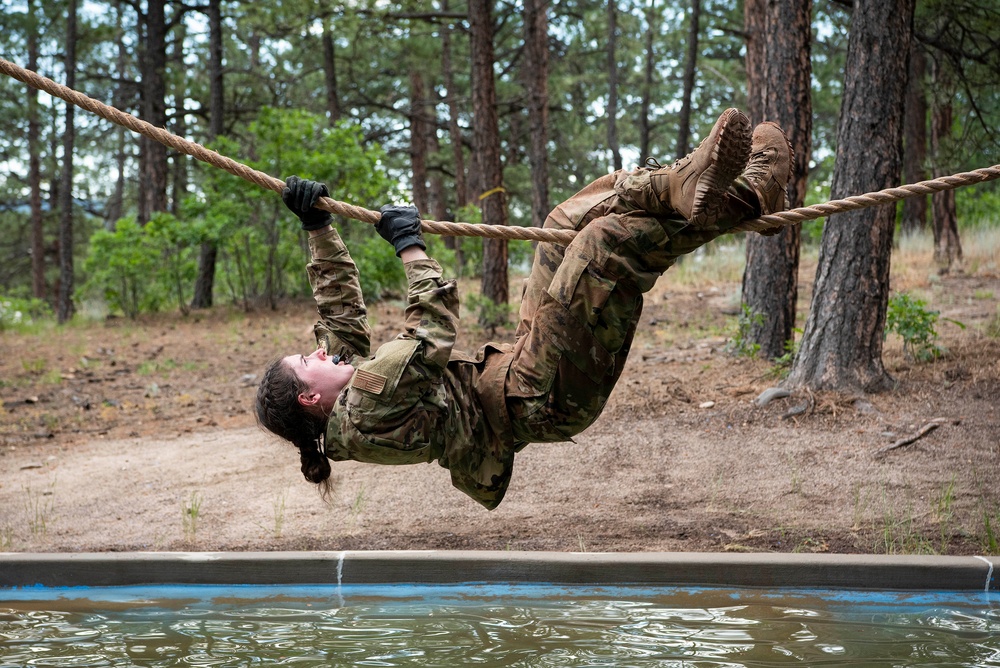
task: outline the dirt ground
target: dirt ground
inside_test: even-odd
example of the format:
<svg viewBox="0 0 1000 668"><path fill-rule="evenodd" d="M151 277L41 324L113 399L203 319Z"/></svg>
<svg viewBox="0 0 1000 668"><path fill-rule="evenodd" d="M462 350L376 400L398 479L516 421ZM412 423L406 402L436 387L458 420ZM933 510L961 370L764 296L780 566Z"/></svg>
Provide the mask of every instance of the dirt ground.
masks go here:
<svg viewBox="0 0 1000 668"><path fill-rule="evenodd" d="M299 474L297 453L255 427L250 408L258 374L266 361L280 354L309 350L313 308L307 301L249 314L222 307L186 317L171 314L0 334L0 551L477 549L583 551L796 551L996 554L1000 522L1000 340L986 332L998 316L1000 277L995 262L977 271L938 278L930 267L894 279L894 289L912 289L966 329L942 321L937 326L948 355L928 364L906 360L897 336L887 339L884 362L897 383L896 390L864 397L797 393L759 408L752 401L779 382L766 362L729 355L724 346L734 330L737 281L703 282L696 288L663 279L648 299L633 355L603 417L573 443L529 446L518 456L507 500L489 512L450 486L448 472L435 464L391 468L343 462L334 466L335 492L328 505ZM372 307L377 342L391 338L401 321L399 302ZM458 347L471 351L485 341L482 331L466 324ZM876 457L877 451L932 424L937 426L914 442ZM801 306L806 309L813 268L803 266Z"/></svg>

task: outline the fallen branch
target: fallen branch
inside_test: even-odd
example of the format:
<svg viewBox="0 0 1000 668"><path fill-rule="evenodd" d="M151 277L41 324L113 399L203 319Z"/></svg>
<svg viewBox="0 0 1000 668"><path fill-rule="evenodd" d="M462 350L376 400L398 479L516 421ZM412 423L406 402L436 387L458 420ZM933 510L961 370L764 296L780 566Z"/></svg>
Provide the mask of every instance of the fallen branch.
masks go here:
<svg viewBox="0 0 1000 668"><path fill-rule="evenodd" d="M874 453L874 457L880 457L889 451L909 445L923 437L947 421L942 418L938 418L926 424L917 432L910 436L898 440L891 444L880 449Z"/></svg>

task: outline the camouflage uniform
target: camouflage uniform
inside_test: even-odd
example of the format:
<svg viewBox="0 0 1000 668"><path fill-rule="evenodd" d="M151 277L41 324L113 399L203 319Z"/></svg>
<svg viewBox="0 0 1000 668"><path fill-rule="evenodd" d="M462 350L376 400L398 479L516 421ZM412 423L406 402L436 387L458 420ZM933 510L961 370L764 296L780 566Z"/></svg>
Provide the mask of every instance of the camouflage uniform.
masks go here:
<svg viewBox="0 0 1000 668"><path fill-rule="evenodd" d="M418 260L404 264L409 284L404 332L369 356L370 331L356 268L337 231L309 238L312 259L307 268L320 318L314 329L317 342L329 352L353 360L356 371L349 386L340 394L326 426L325 453L333 461L351 460L382 464L407 464L436 461L451 471L453 485L492 510L500 502L509 482L515 448L511 442L509 420L503 407L503 364L489 365L488 361L509 358L509 346L485 345L474 358L453 350L459 306L456 282L442 280L440 267L435 260Z"/></svg>
<svg viewBox="0 0 1000 668"><path fill-rule="evenodd" d="M592 183L548 215L545 228L581 230L569 247L539 243L530 277L525 282L515 345L486 344L473 358L452 350L459 305L455 282L442 280L439 264L429 259L405 264L409 285L405 331L356 367L352 382L338 398L326 430L326 453L329 458L395 465L437 461L451 471L453 485L491 510L501 502L510 480L514 454L530 442L564 441L586 428L599 416L624 367L642 307L642 296L677 258L718 236L720 230L695 230L673 211L664 209L650 187L648 170L620 171ZM368 356L370 332L355 268L336 231L310 239L313 260L308 270L321 318L315 329L317 340L328 352L355 357Z"/></svg>

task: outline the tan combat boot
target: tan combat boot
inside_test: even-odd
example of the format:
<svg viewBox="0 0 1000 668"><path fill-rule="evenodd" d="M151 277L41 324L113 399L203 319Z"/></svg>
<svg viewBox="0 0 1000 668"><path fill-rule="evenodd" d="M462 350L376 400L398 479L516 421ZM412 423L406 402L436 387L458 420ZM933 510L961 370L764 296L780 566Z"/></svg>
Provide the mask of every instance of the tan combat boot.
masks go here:
<svg viewBox="0 0 1000 668"><path fill-rule="evenodd" d="M786 190L794 159L792 147L782 129L775 122L764 122L754 128L750 159L744 172L730 190L729 217L735 221L740 219L747 220L787 209L789 205ZM784 225L757 231L764 236L772 236L781 232ZM749 203L755 197L743 191L750 189L757 200L756 207Z"/></svg>
<svg viewBox="0 0 1000 668"><path fill-rule="evenodd" d="M714 226L726 206L726 192L731 183L745 169L751 148L751 124L746 115L736 109L727 109L719 118L710 133L692 153L676 161L671 167L654 170L650 176L650 184L659 201L685 218L694 226L700 228Z"/></svg>
<svg viewBox="0 0 1000 668"><path fill-rule="evenodd" d="M749 161L742 175L755 190L760 203L761 215L767 215L788 208L786 187L791 175L791 171L794 158L791 145L782 129L775 122L763 122L753 130L751 153Z"/></svg>

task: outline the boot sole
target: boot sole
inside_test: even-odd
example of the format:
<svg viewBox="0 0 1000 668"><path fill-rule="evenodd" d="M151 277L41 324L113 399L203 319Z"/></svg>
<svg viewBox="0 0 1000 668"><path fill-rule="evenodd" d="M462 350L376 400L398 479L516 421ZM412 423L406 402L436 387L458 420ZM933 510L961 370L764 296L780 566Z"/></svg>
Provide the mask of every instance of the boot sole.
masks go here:
<svg viewBox="0 0 1000 668"><path fill-rule="evenodd" d="M698 227L713 226L724 210L726 201L726 192L734 179L742 173L750 156L752 129L749 119L741 112L732 108L717 122L721 124L711 155L711 164L704 170L699 179L695 194L690 223Z"/></svg>

